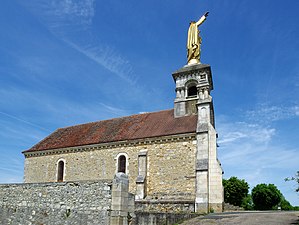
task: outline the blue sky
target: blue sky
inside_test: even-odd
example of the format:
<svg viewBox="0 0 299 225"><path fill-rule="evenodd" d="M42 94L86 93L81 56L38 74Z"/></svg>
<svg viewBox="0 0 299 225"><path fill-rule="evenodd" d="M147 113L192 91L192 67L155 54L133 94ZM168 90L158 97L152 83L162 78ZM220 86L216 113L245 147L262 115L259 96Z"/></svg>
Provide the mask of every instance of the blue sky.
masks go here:
<svg viewBox="0 0 299 225"><path fill-rule="evenodd" d="M76 124L139 113L172 108L175 95L175 87L171 74L186 64L186 42L188 25L191 20L196 20L206 11L211 11L207 20L201 27L202 43L202 62L212 66L214 85L213 95L219 146L218 151L224 170L224 177L236 176L249 182L251 188L259 183L275 183L292 205L299 205L299 195L294 192L295 184L290 182L283 182L285 177L293 175L298 170L299 158L298 136L299 132L299 39L298 20L299 0L237 0L174 0L129 1L65 0L5 0L1 2L0 15L0 183L22 182L24 157L21 153L58 128Z"/></svg>

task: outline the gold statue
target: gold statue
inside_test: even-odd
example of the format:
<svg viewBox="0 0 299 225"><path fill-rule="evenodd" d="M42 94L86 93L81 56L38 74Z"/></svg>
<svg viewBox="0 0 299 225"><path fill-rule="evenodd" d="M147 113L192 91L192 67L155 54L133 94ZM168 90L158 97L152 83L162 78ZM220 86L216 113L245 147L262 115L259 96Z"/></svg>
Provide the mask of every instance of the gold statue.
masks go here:
<svg viewBox="0 0 299 225"><path fill-rule="evenodd" d="M187 50L187 59L188 65L198 63L200 63L200 54L201 38L199 34L200 32L198 29L198 28L206 19L209 13L210 12L206 12L197 22L193 21L190 22L189 30L188 31Z"/></svg>

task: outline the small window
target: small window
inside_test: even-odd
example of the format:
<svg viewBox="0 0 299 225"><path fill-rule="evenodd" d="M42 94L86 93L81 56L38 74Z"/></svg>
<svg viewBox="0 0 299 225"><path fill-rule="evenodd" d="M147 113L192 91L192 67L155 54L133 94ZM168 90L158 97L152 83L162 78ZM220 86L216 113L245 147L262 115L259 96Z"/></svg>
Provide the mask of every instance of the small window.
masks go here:
<svg viewBox="0 0 299 225"><path fill-rule="evenodd" d="M118 157L118 172L121 172L126 173L126 159L125 155L122 155Z"/></svg>
<svg viewBox="0 0 299 225"><path fill-rule="evenodd" d="M188 97L193 96L197 96L197 87L196 86L192 86L188 88Z"/></svg>
<svg viewBox="0 0 299 225"><path fill-rule="evenodd" d="M64 161L60 160L58 163L57 179L58 182L63 182L64 176Z"/></svg>

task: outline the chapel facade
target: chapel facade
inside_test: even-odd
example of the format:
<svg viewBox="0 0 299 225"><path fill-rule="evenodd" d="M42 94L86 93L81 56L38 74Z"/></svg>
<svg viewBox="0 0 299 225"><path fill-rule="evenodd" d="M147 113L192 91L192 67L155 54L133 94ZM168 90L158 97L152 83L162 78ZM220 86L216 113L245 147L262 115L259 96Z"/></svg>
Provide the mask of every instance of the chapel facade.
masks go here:
<svg viewBox="0 0 299 225"><path fill-rule="evenodd" d="M216 212L222 212L223 205L222 168L217 156L217 149L213 102L210 93L213 88L211 69L209 65L199 63L185 66L172 74L176 86L175 90L176 96L173 109L141 114L61 128L57 130L28 150L24 151L25 160L24 183L59 182L89 180L112 179L117 172L123 172L129 176L129 191L134 193L136 202L164 201L173 203L180 202L190 203L195 207L191 211L202 212L208 212L212 210Z"/></svg>

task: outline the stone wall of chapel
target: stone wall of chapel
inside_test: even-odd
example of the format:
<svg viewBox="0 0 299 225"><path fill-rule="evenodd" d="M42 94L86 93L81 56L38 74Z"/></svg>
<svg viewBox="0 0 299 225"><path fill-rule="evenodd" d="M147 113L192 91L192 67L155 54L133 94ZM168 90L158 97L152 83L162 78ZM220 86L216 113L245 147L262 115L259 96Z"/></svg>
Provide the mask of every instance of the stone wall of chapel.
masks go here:
<svg viewBox="0 0 299 225"><path fill-rule="evenodd" d="M65 153L32 157L25 158L24 182L28 183L39 182L55 182L57 179L57 164L60 159L65 160L65 172L64 181L90 180L103 179L113 179L117 169L117 157L119 153L125 153L128 157L127 173L129 177L130 187L130 192L135 193L136 184L136 180L138 173L138 153L142 150L147 150L147 196L154 198L169 198L173 197L185 199L194 199L195 193L195 166L196 142L195 137L191 139L179 140L171 142L163 142L159 143L155 142L144 144L137 144L133 146L107 148L71 153Z"/></svg>
<svg viewBox="0 0 299 225"><path fill-rule="evenodd" d="M184 199L195 199L195 172L196 140L188 141L176 142L165 144L157 144L151 147L148 151L148 166L149 170L148 173L147 186L148 195L157 198L170 198L172 197Z"/></svg>

